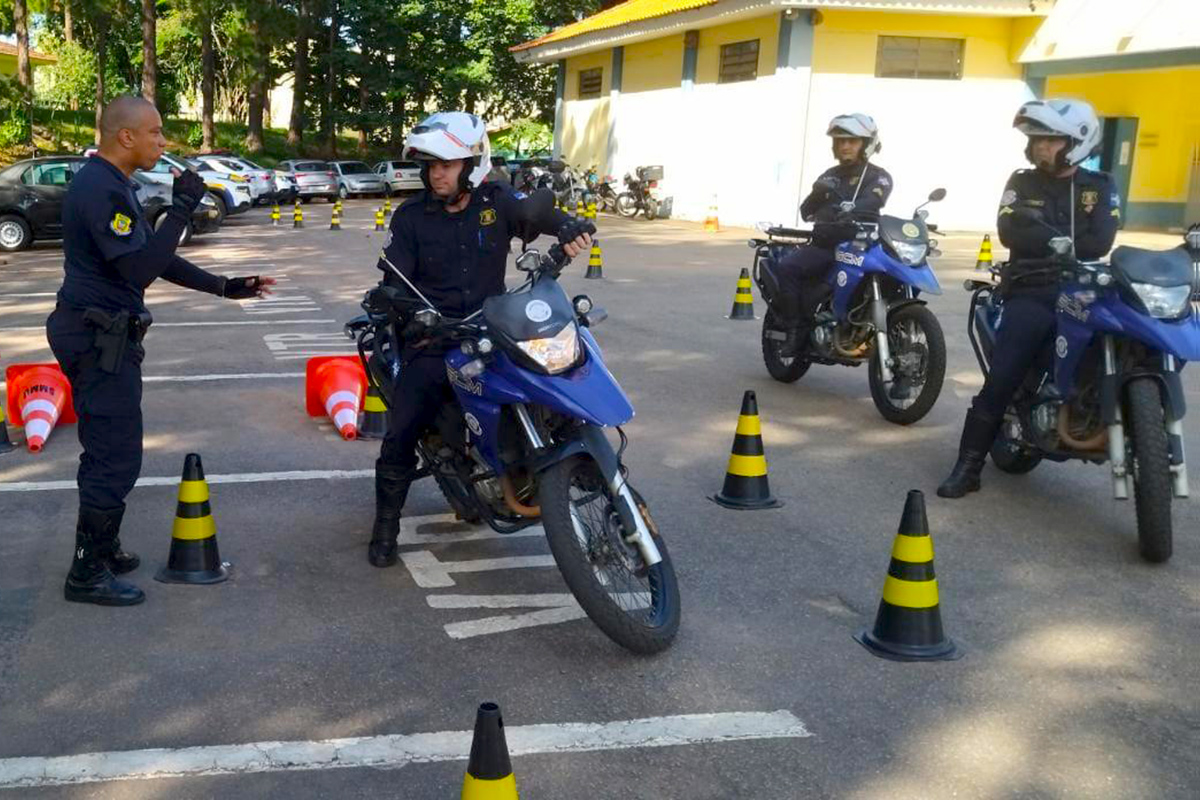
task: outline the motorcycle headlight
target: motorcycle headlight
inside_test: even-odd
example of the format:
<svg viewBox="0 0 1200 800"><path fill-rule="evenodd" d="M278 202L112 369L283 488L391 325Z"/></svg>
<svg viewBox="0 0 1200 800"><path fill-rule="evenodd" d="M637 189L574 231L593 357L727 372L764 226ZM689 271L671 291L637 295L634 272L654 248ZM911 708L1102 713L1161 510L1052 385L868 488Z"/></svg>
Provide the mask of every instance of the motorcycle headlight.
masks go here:
<svg viewBox="0 0 1200 800"><path fill-rule="evenodd" d="M925 243L913 243L897 240L890 243L900 261L907 266L916 266L922 264L926 259L928 252L928 245Z"/></svg>
<svg viewBox="0 0 1200 800"><path fill-rule="evenodd" d="M1164 319L1172 319L1181 316L1187 308L1190 297L1191 289L1190 285L1183 285L1164 287L1143 283L1131 282L1131 287L1150 315L1155 318Z"/></svg>
<svg viewBox="0 0 1200 800"><path fill-rule="evenodd" d="M516 342L521 351L550 374L557 374L568 370L577 363L579 356L579 346L576 325L569 324L553 337Z"/></svg>

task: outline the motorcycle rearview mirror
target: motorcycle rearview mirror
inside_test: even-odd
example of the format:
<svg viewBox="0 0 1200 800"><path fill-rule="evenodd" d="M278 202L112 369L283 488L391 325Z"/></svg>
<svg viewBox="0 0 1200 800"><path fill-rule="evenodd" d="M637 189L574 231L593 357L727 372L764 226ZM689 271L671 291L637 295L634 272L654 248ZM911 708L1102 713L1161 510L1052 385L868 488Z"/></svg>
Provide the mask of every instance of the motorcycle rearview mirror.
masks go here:
<svg viewBox="0 0 1200 800"><path fill-rule="evenodd" d="M928 202L938 202L942 200L946 197L947 193L946 188L938 187L931 192L928 197Z"/></svg>
<svg viewBox="0 0 1200 800"><path fill-rule="evenodd" d="M516 266L518 270L525 272L534 272L539 268L541 261L541 256L539 251L535 249L529 249L522 253L516 260Z"/></svg>

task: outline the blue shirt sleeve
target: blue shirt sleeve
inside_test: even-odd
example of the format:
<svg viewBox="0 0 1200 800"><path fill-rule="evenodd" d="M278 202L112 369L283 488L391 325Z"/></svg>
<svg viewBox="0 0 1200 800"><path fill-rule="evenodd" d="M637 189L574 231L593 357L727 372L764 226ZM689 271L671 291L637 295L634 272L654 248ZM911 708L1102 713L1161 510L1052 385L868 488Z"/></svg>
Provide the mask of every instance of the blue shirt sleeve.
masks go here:
<svg viewBox="0 0 1200 800"><path fill-rule="evenodd" d="M111 187L103 197L81 198L83 220L105 262L111 263L142 249L148 237L148 231L140 210L130 199L127 192Z"/></svg>

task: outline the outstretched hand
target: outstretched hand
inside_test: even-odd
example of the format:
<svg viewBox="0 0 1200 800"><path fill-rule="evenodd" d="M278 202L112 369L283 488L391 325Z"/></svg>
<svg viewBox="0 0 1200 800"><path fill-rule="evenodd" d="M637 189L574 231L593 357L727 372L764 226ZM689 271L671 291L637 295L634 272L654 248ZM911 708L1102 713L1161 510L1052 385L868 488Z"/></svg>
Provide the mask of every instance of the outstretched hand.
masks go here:
<svg viewBox="0 0 1200 800"><path fill-rule="evenodd" d="M256 297L265 297L273 293L271 287L276 285L276 279L264 276L226 278L223 294L225 298L238 300Z"/></svg>

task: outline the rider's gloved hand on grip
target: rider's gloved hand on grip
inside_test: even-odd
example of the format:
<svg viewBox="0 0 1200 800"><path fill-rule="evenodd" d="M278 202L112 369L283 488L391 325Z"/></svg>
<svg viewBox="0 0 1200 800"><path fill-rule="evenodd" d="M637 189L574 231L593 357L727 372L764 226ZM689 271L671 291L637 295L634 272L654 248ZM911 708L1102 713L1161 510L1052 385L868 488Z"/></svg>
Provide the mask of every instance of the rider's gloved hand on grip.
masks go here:
<svg viewBox="0 0 1200 800"><path fill-rule="evenodd" d="M172 188L172 210L183 215L185 219L190 219L191 215L202 200L207 190L204 179L196 172L190 169L183 171L174 177Z"/></svg>
<svg viewBox="0 0 1200 800"><path fill-rule="evenodd" d="M587 220L573 219L563 225L559 230L557 236L559 243L565 245L574 241L584 235L590 236L596 232L596 226Z"/></svg>
<svg viewBox="0 0 1200 800"><path fill-rule="evenodd" d="M222 293L224 298L239 300L263 296L271 293L270 286L275 284L275 279L259 276L227 278Z"/></svg>

